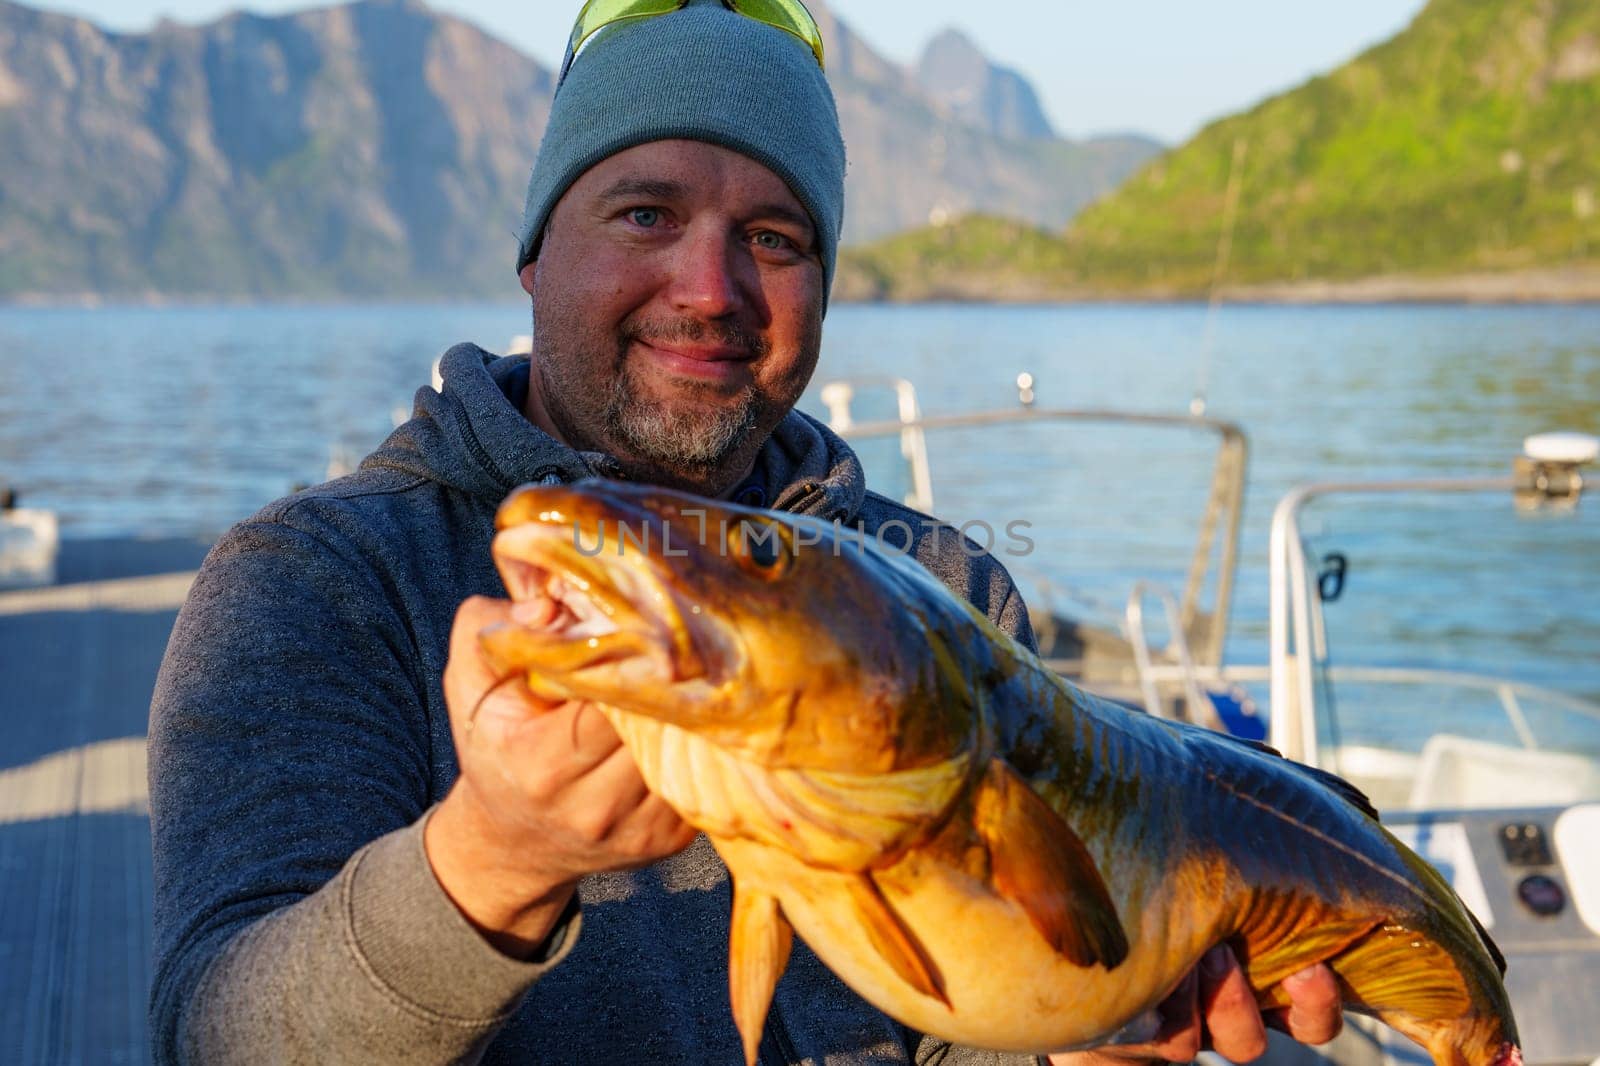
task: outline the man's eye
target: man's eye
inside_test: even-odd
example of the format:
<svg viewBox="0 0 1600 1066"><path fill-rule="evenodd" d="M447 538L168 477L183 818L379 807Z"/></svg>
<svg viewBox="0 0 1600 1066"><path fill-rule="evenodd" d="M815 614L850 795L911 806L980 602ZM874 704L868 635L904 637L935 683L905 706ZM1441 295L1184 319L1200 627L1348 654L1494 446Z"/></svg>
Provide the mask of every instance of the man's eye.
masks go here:
<svg viewBox="0 0 1600 1066"><path fill-rule="evenodd" d="M647 228L654 227L660 220L660 211L653 208L635 208L628 211L628 217L634 224Z"/></svg>
<svg viewBox="0 0 1600 1066"><path fill-rule="evenodd" d="M781 234L771 231L760 231L754 235L754 240L757 245L768 250L778 251L787 250L793 247L792 242L786 237Z"/></svg>

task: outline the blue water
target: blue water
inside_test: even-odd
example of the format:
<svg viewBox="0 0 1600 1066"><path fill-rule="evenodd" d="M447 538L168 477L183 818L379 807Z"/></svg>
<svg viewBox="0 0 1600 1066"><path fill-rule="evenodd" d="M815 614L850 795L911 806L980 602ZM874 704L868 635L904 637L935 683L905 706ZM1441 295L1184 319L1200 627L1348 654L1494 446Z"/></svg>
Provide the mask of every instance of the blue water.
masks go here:
<svg viewBox="0 0 1600 1066"><path fill-rule="evenodd" d="M914 379L927 414L1013 405L1018 371L1034 373L1041 405L1184 412L1203 374L1212 415L1240 422L1252 442L1249 496L1229 658L1258 663L1266 656L1265 544L1272 505L1290 486L1312 480L1504 474L1524 435L1556 428L1600 433L1600 307L1224 308L1215 320L1210 357L1205 357L1206 310L1190 306L1028 308L839 306L830 313L819 377L887 373ZM529 327L526 307L506 306L57 310L0 309L0 479L18 488L25 503L57 509L66 536L215 533L297 484L321 481L334 448L358 457L380 441L449 343L472 339L494 350ZM1352 560L1346 595L1327 612L1335 660L1411 665L1466 665L1600 697L1600 498L1587 499L1574 513L1519 514L1509 499L1474 497L1405 508L1370 500L1316 505L1307 516L1314 555L1337 549ZM1031 523L1032 552L1007 560L1032 589L1045 580L1063 596L1117 610L1138 576L1181 585L1209 477L1212 442L1192 433L1032 427L1000 433L953 432L931 440L938 512L952 519ZM893 444L865 449L879 484L898 493L904 481ZM867 403L860 415L889 414L889 405Z"/></svg>

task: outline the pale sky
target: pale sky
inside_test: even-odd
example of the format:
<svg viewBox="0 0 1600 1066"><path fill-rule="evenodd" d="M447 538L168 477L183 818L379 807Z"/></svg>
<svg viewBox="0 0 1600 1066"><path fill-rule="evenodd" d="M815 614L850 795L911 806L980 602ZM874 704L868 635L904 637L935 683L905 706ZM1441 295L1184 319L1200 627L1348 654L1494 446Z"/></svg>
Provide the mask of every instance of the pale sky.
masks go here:
<svg viewBox="0 0 1600 1066"><path fill-rule="evenodd" d="M951 24L966 32L992 59L1019 70L1034 84L1054 125L1066 136L1131 130L1146 133L1169 143L1182 142L1210 120L1235 112L1329 69L1403 28L1424 5L1424 0L1343 0L1339 3L1301 3L1272 0L981 0L831 0L832 9L880 52L900 62L912 61L929 37ZM580 0L428 0L431 6L462 16L550 65L557 63ZM185 22L208 21L239 6L265 14L325 5L289 0L22 0L35 6L79 14L115 30L145 30L163 15Z"/></svg>

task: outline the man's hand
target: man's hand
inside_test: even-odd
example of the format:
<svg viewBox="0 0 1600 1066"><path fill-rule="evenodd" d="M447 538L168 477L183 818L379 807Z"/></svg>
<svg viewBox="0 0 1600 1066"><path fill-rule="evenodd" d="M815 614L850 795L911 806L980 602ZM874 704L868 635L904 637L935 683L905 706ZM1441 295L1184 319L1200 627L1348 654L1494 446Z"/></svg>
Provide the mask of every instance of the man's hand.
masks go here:
<svg viewBox="0 0 1600 1066"><path fill-rule="evenodd" d="M478 634L485 626L514 619L538 623L554 613L550 604L534 601L516 604L474 596L459 608L452 629L450 655L443 682L461 776L427 824L424 843L434 874L463 915L499 949L513 956L530 957L544 942L570 898L579 878L590 873L643 865L682 849L694 839L694 830L647 790L634 762L603 715L590 704L540 702L518 681L500 685L479 654Z"/></svg>
<svg viewBox="0 0 1600 1066"><path fill-rule="evenodd" d="M1050 1057L1053 1066L1127 1066L1131 1063L1188 1062L1201 1050L1212 1050L1235 1063L1256 1059L1267 1050L1266 1027L1283 1030L1302 1044L1316 1045L1331 1041L1342 1028L1339 988L1331 971L1321 963L1286 979L1282 984L1292 1001L1289 1007L1261 1013L1234 953L1224 944L1213 948L1158 1009L1163 1024L1152 1042L1135 1045L1110 1045L1088 1051L1061 1053Z"/></svg>

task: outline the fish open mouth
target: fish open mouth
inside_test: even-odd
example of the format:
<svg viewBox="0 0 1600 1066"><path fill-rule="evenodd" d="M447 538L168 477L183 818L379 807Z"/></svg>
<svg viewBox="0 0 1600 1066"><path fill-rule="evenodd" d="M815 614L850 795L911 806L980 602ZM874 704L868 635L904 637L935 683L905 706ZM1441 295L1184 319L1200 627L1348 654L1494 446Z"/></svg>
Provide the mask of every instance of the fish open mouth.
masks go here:
<svg viewBox="0 0 1600 1066"><path fill-rule="evenodd" d="M501 668L525 670L534 693L549 698L605 698L605 692L626 685L665 685L700 676L706 671L672 595L646 572L633 567L611 565L577 553L562 530L532 523L503 530L494 540L493 555L514 606L511 623L487 629L481 639L484 649Z"/></svg>

